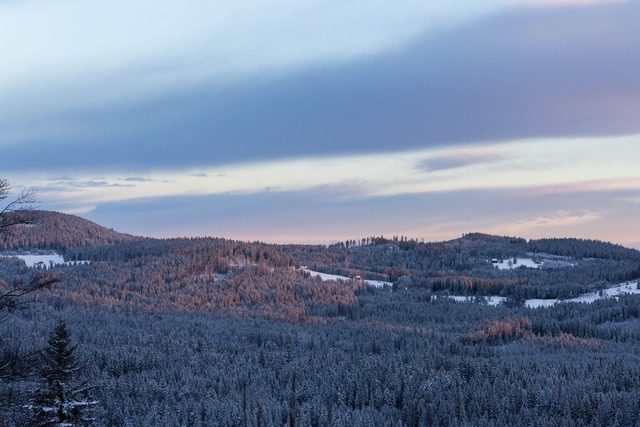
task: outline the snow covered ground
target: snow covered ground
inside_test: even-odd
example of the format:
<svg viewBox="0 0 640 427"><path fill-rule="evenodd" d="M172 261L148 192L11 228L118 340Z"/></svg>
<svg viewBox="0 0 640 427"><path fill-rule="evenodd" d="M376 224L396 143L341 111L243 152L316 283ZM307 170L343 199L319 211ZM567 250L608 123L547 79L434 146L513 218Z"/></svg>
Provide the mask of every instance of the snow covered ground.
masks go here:
<svg viewBox="0 0 640 427"><path fill-rule="evenodd" d="M323 273L318 272L307 269L304 270L307 271L313 276L319 276L323 281L332 280L350 280L349 277L342 276ZM375 287L392 286L392 282L377 281L371 280L366 280L362 280L370 285Z"/></svg>
<svg viewBox="0 0 640 427"><path fill-rule="evenodd" d="M527 258L519 258L515 257L496 262L492 264L501 270L509 269L513 269L521 267L536 268L540 268L543 264L537 264L533 259Z"/></svg>
<svg viewBox="0 0 640 427"><path fill-rule="evenodd" d="M575 298L568 300L570 302L585 302L590 303L596 300L611 297L616 297L623 294L640 294L640 289L638 289L638 281L633 282L628 282L618 285L614 287L604 289L602 292L595 292L591 293Z"/></svg>
<svg viewBox="0 0 640 427"><path fill-rule="evenodd" d="M90 261L85 260L79 261L73 261L65 262L63 256L60 255L54 252L55 253L44 255L33 255L29 254L25 255L0 255L0 256L5 257L15 257L23 260L28 267L36 267L40 266L43 268L49 268L52 266L59 265L90 264Z"/></svg>
<svg viewBox="0 0 640 427"><path fill-rule="evenodd" d="M558 299L529 299L524 302L525 306L532 308L549 307L559 303L567 303L571 302L580 303L592 303L597 300L608 298L614 298L624 294L640 294L639 282L637 281L619 284L601 291L584 294L578 297L564 300ZM505 301L507 298L496 296L486 297L489 305L495 306ZM475 297L457 296L449 296L447 297L462 302L473 302Z"/></svg>
<svg viewBox="0 0 640 427"><path fill-rule="evenodd" d="M363 280L366 282L370 285L376 287L392 286L394 284L391 282L380 281L370 280Z"/></svg>
<svg viewBox="0 0 640 427"><path fill-rule="evenodd" d="M554 305L557 303L565 302L588 303L592 303L597 300L614 297L615 298L624 294L640 294L640 289L638 289L638 281L633 282L627 282L605 289L601 291L584 294L578 297L565 300L551 299L546 300L542 299L525 300L525 305L532 308L542 307L546 307Z"/></svg>
<svg viewBox="0 0 640 427"><path fill-rule="evenodd" d="M492 306L496 306L501 303L503 303L506 299L505 297L495 296L489 296L484 298L486 299L488 305ZM473 302L475 301L475 297L460 296L449 296L449 298L453 299L460 302Z"/></svg>
<svg viewBox="0 0 640 427"><path fill-rule="evenodd" d="M591 303L597 300L612 297L616 297L623 294L640 294L640 290L638 285L638 281L622 283L598 292L588 293L575 298L565 300L555 299L531 299L525 300L525 306L532 308L545 307L549 307L561 302L580 302ZM349 280L350 278L343 276L324 273L314 271L304 268L313 276L319 276L323 281L332 280ZM520 266L539 268L542 264L536 264L532 259L522 258L517 260L517 265L509 267L504 268L516 268ZM507 298L499 296L485 296L488 305L495 306L504 302ZM375 287L392 286L392 282L377 281L371 280L362 280ZM460 302L471 302L475 301L475 297L463 296L454 296L447 297Z"/></svg>
<svg viewBox="0 0 640 427"><path fill-rule="evenodd" d="M16 257L24 261L28 267L35 267L41 265L48 268L49 266L61 264L65 262L63 257L55 253L45 255L10 255L8 256Z"/></svg>

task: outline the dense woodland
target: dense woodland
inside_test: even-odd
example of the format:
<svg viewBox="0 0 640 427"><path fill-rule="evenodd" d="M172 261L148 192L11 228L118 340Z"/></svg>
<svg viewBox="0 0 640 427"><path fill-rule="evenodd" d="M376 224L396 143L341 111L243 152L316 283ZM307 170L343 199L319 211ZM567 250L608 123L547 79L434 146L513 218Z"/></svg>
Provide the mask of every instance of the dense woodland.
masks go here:
<svg viewBox="0 0 640 427"><path fill-rule="evenodd" d="M72 216L38 211L32 223L0 233L4 254L55 250L69 261L92 261L88 264L57 266L47 271L61 280L56 286L28 295L31 303L4 307L0 327L0 394L0 426L26 425L32 417L28 406L39 383L35 371L16 378L7 367L16 359L35 366L55 326L64 320L77 347L79 383L91 385L92 414L95 426L494 426L640 426L640 296L630 295L583 304L562 304L537 310L521 306L524 298L567 298L640 277L640 252L603 242L574 239L533 240L472 234L447 242L427 243L402 237L372 237L326 245L274 245L209 238L159 240L122 235ZM22 287L43 271L29 268L16 258L1 258L0 275L5 287ZM391 287L375 288L360 280L322 281L297 268L303 265L317 271L393 282ZM447 293L482 296L508 296L508 304L463 303L433 296ZM491 259L525 258L544 260L543 268L496 269Z"/></svg>

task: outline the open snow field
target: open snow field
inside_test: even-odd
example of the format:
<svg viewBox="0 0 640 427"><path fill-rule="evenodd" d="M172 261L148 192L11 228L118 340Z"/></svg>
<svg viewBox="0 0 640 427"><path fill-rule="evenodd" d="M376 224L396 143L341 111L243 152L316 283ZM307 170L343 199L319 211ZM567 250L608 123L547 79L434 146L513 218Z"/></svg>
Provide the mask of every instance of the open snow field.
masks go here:
<svg viewBox="0 0 640 427"><path fill-rule="evenodd" d="M23 260L28 267L35 267L40 265L46 268L50 267L52 265L57 265L65 263L63 256L54 253L46 255L3 255L3 257L15 257Z"/></svg>
<svg viewBox="0 0 640 427"><path fill-rule="evenodd" d="M533 259L527 258L511 258L500 261L492 263L500 270L513 269L521 267L534 268L539 268L543 265L536 263Z"/></svg>
<svg viewBox="0 0 640 427"><path fill-rule="evenodd" d="M496 306L501 303L503 303L506 299L505 297L495 296L486 296L488 297L484 297L487 302L488 305L492 306ZM449 298L453 299L459 302L473 302L477 299L475 297L463 296L449 296Z"/></svg>
<svg viewBox="0 0 640 427"><path fill-rule="evenodd" d="M578 297L564 300L558 299L531 299L525 300L524 305L531 308L549 307L559 303L592 303L597 300L608 298L614 298L624 294L640 294L640 290L638 286L639 281L633 281L616 285L601 291L584 294ZM496 296L486 297L488 304L494 306L504 302L507 298ZM474 302L476 298L465 296L448 296L448 298L461 302Z"/></svg>
<svg viewBox="0 0 640 427"><path fill-rule="evenodd" d="M73 261L65 262L63 256L60 255L54 252L55 253L44 255L33 255L29 254L25 255L0 255L0 256L5 257L15 257L20 259L24 261L27 266L33 268L39 266L43 268L49 268L56 265L90 264L90 261L85 260L79 261Z"/></svg>
<svg viewBox="0 0 640 427"><path fill-rule="evenodd" d="M351 280L351 278L343 276L329 274L323 273L318 272L307 269L304 270L307 271L313 276L319 276L323 281L334 280ZM362 281L366 282L370 285L375 287L392 286L392 282L388 282L362 279Z"/></svg>

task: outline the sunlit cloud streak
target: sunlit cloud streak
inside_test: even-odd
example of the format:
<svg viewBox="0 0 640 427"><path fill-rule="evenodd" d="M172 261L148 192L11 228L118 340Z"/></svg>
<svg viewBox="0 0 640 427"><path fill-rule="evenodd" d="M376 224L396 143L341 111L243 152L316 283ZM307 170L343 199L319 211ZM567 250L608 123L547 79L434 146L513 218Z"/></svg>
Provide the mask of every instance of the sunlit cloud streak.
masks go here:
<svg viewBox="0 0 640 427"><path fill-rule="evenodd" d="M331 188L336 199L361 199L373 197L436 192L517 188L526 196L588 191L640 189L640 176L636 159L640 158L640 135L614 138L585 138L536 140L430 149L417 151L402 151L393 153L278 160L268 162L218 166L207 169L195 169L159 171L132 178L115 173L98 177L82 174L67 180L49 179L42 175L38 178L31 174L23 177L43 190L47 200L57 200L73 206L149 198L230 194L250 194L272 192L301 191L319 188ZM441 167L424 167L435 164Z"/></svg>

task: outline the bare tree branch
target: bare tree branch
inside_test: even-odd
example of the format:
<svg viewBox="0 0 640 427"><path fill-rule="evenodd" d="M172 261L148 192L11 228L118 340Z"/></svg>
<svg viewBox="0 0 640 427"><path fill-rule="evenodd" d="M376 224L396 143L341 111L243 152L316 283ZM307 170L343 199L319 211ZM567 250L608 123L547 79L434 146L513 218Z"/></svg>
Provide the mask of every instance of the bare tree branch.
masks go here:
<svg viewBox="0 0 640 427"><path fill-rule="evenodd" d="M60 282L60 280L56 275L46 272L47 273L36 274L27 285L14 287L9 286L0 279L0 306L0 310L7 308L13 308L18 306L18 299L33 292L50 287Z"/></svg>
<svg viewBox="0 0 640 427"><path fill-rule="evenodd" d="M33 351L27 352L8 346L0 338L0 425L5 425L2 419L6 414L13 418L25 409L19 404L25 400L19 386L14 393L13 386L6 386L11 383L18 384L33 379L38 363L37 353ZM21 224L27 224L31 223L28 213L33 210L36 202L34 189L24 189L16 194L11 193L13 187L8 180L0 178L0 233L13 226ZM4 320L4 316L8 310L20 307L25 304L24 297L32 293L52 286L60 281L57 275L47 272L29 272L24 281L28 283L15 286L10 285L0 278L0 323Z"/></svg>
<svg viewBox="0 0 640 427"><path fill-rule="evenodd" d="M24 224L29 222L28 218L19 214L33 210L36 203L35 193L35 189L24 189L19 192L15 198L4 206L0 211L0 230L12 226L19 224ZM13 187L7 179L0 179L0 201L7 199Z"/></svg>
<svg viewBox="0 0 640 427"><path fill-rule="evenodd" d="M58 277L48 272L34 274L27 285L17 286L10 286L0 278L0 310L7 308L16 307L20 298L39 290L49 287L61 281ZM36 202L34 189L22 189L17 196L0 210L0 233L4 229L19 224L24 224L29 223L29 218L20 214L26 212L33 210ZM9 196L13 187L11 183L6 179L0 178L0 201L6 200Z"/></svg>

